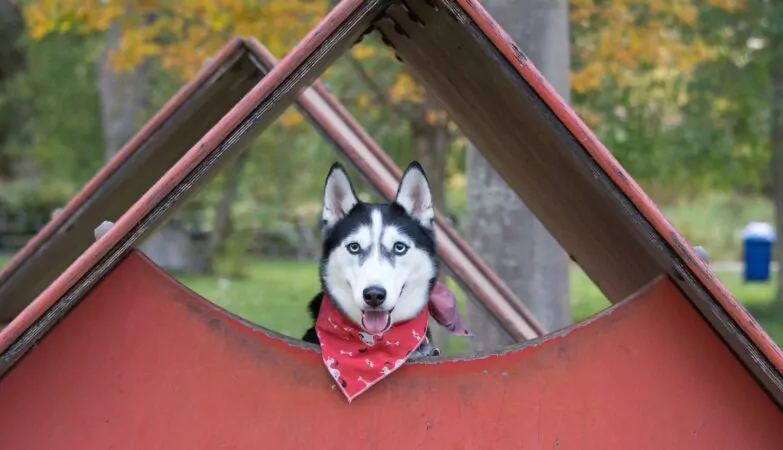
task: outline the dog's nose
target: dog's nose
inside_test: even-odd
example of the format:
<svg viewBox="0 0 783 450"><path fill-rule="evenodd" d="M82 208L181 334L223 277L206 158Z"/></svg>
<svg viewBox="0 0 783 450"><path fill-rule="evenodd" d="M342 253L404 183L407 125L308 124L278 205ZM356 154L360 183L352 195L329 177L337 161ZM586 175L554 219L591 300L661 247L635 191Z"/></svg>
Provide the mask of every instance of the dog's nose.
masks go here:
<svg viewBox="0 0 783 450"><path fill-rule="evenodd" d="M377 307L381 305L384 301L386 297L386 291L384 288L377 286L371 286L363 289L363 297L366 304L372 307Z"/></svg>

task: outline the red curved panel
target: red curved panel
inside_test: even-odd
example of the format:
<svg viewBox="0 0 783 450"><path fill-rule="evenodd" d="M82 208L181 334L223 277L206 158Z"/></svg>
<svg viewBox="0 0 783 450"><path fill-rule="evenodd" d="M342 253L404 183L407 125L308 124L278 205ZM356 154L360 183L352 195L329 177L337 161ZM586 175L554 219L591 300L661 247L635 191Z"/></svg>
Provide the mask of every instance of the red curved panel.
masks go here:
<svg viewBox="0 0 783 450"><path fill-rule="evenodd" d="M316 352L275 338L205 301L134 251L96 286L72 312L0 381L0 448L19 449L152 448L181 449L247 448L547 448L570 449L777 449L783 441L783 414L667 277L661 278L635 297L561 333L502 354L490 354L472 359L410 364L348 405L333 385Z"/></svg>

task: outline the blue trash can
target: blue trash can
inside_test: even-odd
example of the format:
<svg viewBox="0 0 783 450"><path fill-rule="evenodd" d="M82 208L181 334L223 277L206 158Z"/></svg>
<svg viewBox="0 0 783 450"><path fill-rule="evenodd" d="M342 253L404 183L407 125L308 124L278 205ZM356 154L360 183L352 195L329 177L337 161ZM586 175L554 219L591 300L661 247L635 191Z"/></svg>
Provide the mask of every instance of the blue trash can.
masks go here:
<svg viewBox="0 0 783 450"><path fill-rule="evenodd" d="M768 281L770 276L770 269L772 258L773 247L776 237L775 229L771 224L760 222L751 222L742 231L743 247L744 279L746 282L763 281Z"/></svg>

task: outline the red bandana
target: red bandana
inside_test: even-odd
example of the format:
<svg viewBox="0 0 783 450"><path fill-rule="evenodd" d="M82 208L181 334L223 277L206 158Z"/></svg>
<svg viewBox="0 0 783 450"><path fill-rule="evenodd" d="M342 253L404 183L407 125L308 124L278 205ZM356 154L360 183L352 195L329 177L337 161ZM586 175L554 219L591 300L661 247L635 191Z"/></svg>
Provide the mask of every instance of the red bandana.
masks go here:
<svg viewBox="0 0 783 450"><path fill-rule="evenodd" d="M425 338L428 309L424 308L420 314L410 320L395 324L388 330L380 334L372 335L360 329L337 309L324 292L315 328L320 344L323 360L329 372L350 403L356 397L393 372L405 363L411 353L416 350Z"/></svg>

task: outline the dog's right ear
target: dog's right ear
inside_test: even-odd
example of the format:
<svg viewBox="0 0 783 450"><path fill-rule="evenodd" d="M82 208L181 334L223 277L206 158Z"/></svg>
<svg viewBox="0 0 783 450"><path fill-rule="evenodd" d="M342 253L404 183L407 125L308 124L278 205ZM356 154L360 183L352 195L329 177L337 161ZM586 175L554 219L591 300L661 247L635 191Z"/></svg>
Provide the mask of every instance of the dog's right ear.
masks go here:
<svg viewBox="0 0 783 450"><path fill-rule="evenodd" d="M325 184L322 217L322 229L325 230L330 228L338 221L347 215L354 206L358 203L358 199L354 192L353 187L344 168L338 163L334 163L327 176Z"/></svg>
<svg viewBox="0 0 783 450"><path fill-rule="evenodd" d="M397 192L395 201L404 208L407 213L425 227L431 229L433 228L433 222L435 215L432 202L432 195L429 183L422 167L417 161L412 161L404 172Z"/></svg>

